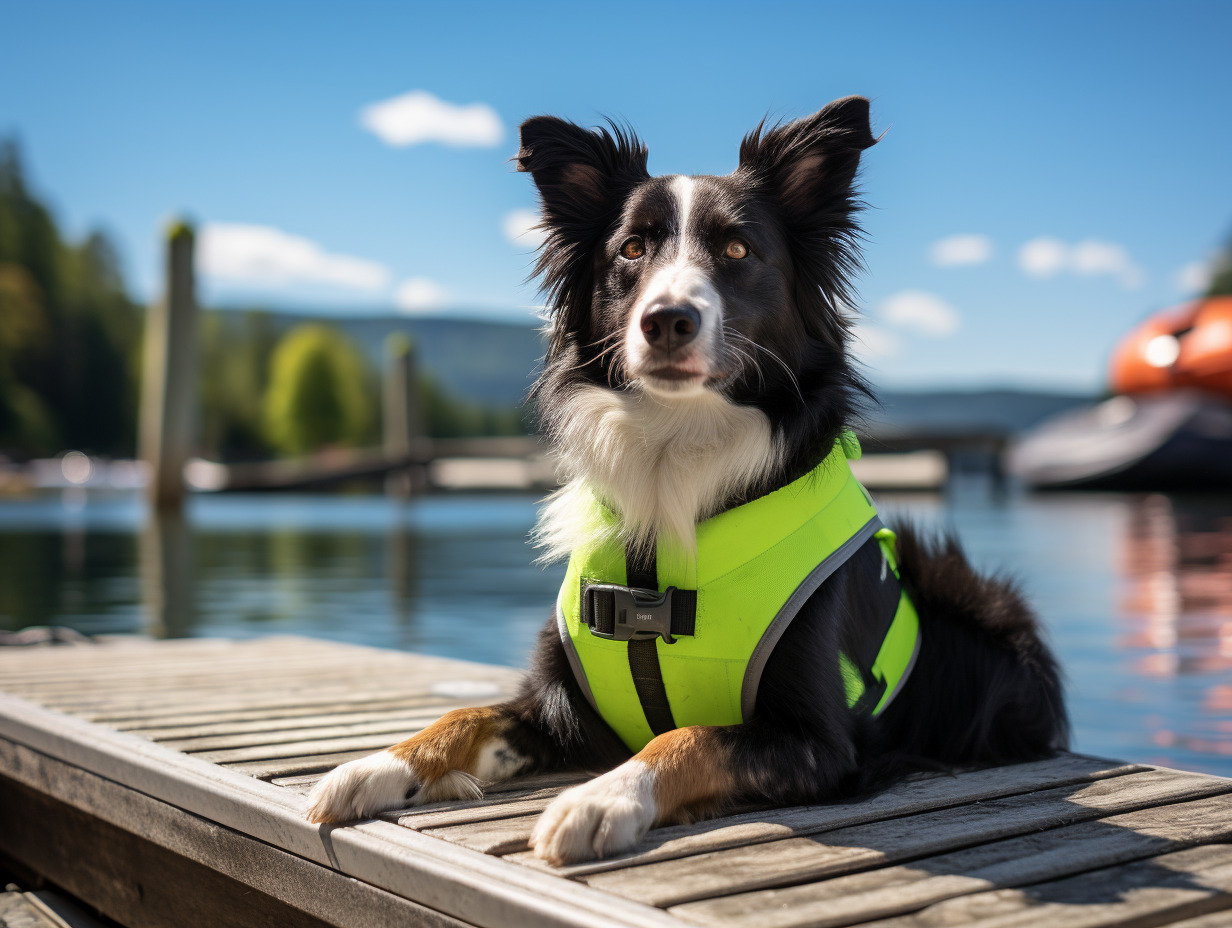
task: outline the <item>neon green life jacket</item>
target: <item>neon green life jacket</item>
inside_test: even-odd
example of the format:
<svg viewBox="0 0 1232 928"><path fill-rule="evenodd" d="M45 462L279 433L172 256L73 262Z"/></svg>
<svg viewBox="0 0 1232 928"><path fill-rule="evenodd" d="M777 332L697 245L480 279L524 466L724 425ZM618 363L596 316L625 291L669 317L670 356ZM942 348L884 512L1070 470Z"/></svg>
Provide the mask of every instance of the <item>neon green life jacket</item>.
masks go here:
<svg viewBox="0 0 1232 928"><path fill-rule="evenodd" d="M558 597L556 614L561 638L574 673L588 701L634 753L663 731L693 725L733 725L753 717L761 675L774 647L803 604L829 576L871 538L878 539L886 567L898 576L893 533L882 526L871 498L851 473L847 457L859 458L859 444L849 432L819 466L791 484L697 524L695 553L667 540L659 544L650 572L630 561L617 532L619 518L591 494L596 540L574 551ZM842 675L848 704L854 710L880 714L905 684L920 648L919 620L910 599L900 584L897 605L886 618L878 651L868 667L840 652L835 670Z"/></svg>

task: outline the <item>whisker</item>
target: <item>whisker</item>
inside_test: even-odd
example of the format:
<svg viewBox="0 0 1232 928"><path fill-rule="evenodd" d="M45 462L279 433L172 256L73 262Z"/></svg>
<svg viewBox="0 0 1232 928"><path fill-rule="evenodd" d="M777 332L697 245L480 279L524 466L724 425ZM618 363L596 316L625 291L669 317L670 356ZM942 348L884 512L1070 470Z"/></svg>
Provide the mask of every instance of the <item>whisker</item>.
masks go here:
<svg viewBox="0 0 1232 928"><path fill-rule="evenodd" d="M724 326L724 334L744 342L766 355L780 365L787 375L796 393L802 404L806 402L795 374L782 358L772 351L759 344L741 333Z"/></svg>

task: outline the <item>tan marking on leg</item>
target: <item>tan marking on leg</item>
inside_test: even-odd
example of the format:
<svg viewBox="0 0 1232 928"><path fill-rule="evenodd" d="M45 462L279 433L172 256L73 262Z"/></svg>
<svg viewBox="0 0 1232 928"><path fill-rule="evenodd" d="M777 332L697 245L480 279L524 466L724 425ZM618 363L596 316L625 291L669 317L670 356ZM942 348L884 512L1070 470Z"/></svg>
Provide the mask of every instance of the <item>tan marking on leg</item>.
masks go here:
<svg viewBox="0 0 1232 928"><path fill-rule="evenodd" d="M432 783L452 770L460 770L474 775L479 756L484 744L501 734L508 726L508 721L500 716L496 706L453 710L415 736L390 748L390 752L408 762L424 784Z"/></svg>
<svg viewBox="0 0 1232 928"><path fill-rule="evenodd" d="M731 752L713 728L692 726L667 732L654 738L634 759L644 762L654 773L654 795L657 808L657 822L674 821L687 811L696 807L720 803L735 796L736 782L730 771Z"/></svg>

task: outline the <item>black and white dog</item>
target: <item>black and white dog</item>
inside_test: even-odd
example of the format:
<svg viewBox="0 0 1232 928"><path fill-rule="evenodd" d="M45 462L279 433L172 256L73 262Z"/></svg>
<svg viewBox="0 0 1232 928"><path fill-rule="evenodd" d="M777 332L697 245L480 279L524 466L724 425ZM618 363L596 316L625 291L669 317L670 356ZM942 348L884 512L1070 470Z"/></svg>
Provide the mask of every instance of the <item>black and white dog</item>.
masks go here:
<svg viewBox="0 0 1232 928"><path fill-rule="evenodd" d="M575 497L589 486L619 515L623 537L632 547L669 536L689 545L699 521L790 483L824 459L868 392L848 354L850 331L842 307L859 260L855 180L862 151L873 145L867 100L851 96L793 123L755 129L741 144L738 168L730 176L649 176L645 146L622 129L589 130L553 117L536 117L523 123L518 168L531 174L541 195L546 239L536 264L553 311L549 351L535 395L568 480L545 507L539 534L549 556L565 555L586 538ZM582 695L553 620L542 631L532 668L517 698L501 705L457 711L388 751L341 766L317 785L308 804L312 822L345 822L414 803L480 796L480 783L536 771L571 768L609 771L560 795L542 815L531 842L539 857L559 863L616 853L633 846L652 825L714 814L738 802L785 804L824 800L885 784L913 770L1020 761L1047 756L1066 745L1067 725L1058 671L1030 610L1010 584L974 573L954 540L927 542L907 528L898 531L899 570L920 617L922 648L903 692L877 717L849 709L836 663L840 647L870 618L867 591L883 567L874 549L861 549L812 595L775 647L761 680L754 716L740 725L678 728L659 735L633 757Z"/></svg>

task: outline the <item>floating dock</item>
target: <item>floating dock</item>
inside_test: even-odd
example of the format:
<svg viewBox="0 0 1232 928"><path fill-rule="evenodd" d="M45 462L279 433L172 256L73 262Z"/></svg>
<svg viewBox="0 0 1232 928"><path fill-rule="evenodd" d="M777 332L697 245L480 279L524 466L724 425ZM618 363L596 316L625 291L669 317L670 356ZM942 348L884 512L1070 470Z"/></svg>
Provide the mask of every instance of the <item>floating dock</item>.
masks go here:
<svg viewBox="0 0 1232 928"><path fill-rule="evenodd" d="M311 825L303 817L306 791L331 766L393 744L455 707L498 701L514 689L519 675L510 669L283 636L250 641L106 639L94 644L0 648L0 856L125 926L485 926L594 926L608 928L847 926L1040 926L1067 928L1120 925L1207 928L1232 925L1232 825L1232 779L1069 754L1037 763L910 780L866 801L743 812L720 819L654 830L629 855L565 868L548 867L526 851L535 816L576 777L538 777L493 787L483 800L409 808L345 828Z"/></svg>

